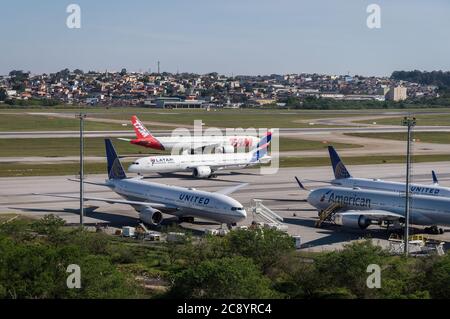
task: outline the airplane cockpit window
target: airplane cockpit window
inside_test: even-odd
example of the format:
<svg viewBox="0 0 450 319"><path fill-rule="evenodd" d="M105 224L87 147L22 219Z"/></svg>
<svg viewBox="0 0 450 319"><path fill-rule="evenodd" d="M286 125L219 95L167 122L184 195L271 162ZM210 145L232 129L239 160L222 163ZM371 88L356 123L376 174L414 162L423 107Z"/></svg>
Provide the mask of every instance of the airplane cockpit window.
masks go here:
<svg viewBox="0 0 450 319"><path fill-rule="evenodd" d="M234 211L239 211L243 210L243 207L232 207L231 210Z"/></svg>

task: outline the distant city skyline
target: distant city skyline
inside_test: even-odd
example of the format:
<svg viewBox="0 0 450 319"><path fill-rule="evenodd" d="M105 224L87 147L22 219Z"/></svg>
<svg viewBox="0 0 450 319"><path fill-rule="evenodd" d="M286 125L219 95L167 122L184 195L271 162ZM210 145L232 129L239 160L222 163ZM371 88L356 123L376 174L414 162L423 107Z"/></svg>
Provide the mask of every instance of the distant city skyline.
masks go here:
<svg viewBox="0 0 450 319"><path fill-rule="evenodd" d="M130 71L157 71L157 61L161 61L161 72L185 72L202 74L216 72L226 75L256 75L306 73L388 76L395 70L450 70L450 43L447 39L450 28L450 2L443 0L399 0L395 1L383 0L300 1L296 0L232 0L224 2L205 0L187 1L183 0L153 1L136 0L125 2L74 0L68 1L54 0L34 1L20 0L3 2L0 24L4 36L0 62L0 74L7 74L12 70L30 71L35 74L55 72L65 68L99 71L120 71L123 67ZM81 29L68 29L66 8L71 2L81 6ZM377 3L381 8L381 29L369 29L366 24L368 4Z"/></svg>

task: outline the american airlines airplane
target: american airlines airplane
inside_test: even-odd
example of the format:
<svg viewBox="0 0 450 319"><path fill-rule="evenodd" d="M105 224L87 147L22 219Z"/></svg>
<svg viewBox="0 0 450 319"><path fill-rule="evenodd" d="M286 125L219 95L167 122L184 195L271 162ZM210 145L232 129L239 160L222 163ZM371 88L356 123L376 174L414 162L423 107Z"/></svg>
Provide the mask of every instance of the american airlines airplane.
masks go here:
<svg viewBox="0 0 450 319"><path fill-rule="evenodd" d="M110 139L105 139L105 143L108 169L108 178L105 183L85 182L88 184L103 186L107 187L125 199L113 199L92 197L86 196L85 200L106 202L112 204L116 203L121 204L129 204L138 212L140 220L149 225L159 225L163 219L162 213L178 216L181 221L188 221L192 222L195 217L198 217L229 225L234 225L246 218L246 212L242 204L227 195L232 193L248 184L243 184L223 189L214 193L188 188L179 187L144 181L137 178L128 178L126 175ZM80 199L78 196L47 194L39 194L53 197L72 198Z"/></svg>
<svg viewBox="0 0 450 319"><path fill-rule="evenodd" d="M132 163L128 169L129 172L141 174L154 173L183 172L188 171L192 172L194 177L203 178L215 177L214 171L230 168L243 168L262 163L266 163L270 162L271 158L267 153L267 148L271 140L272 133L269 132L261 138L257 145L256 149L246 153L207 154L152 156L141 158Z"/></svg>
<svg viewBox="0 0 450 319"><path fill-rule="evenodd" d="M258 137L254 136L242 136L238 135L230 136L203 136L199 137L193 136L180 136L154 137L144 125L136 116L132 116L131 121L137 138L132 140L124 138L118 138L121 140L127 141L133 144L142 146L158 150L171 150L174 148L183 149L185 154L190 153L189 150L201 150L207 147L213 149L217 153L234 153L236 147L244 148L247 147L251 149L255 146L258 141Z"/></svg>
<svg viewBox="0 0 450 319"><path fill-rule="evenodd" d="M328 149L334 173L335 179L329 182L331 185L354 188L359 188L399 192L404 193L406 190L406 184L401 182L397 182L374 179L358 178L352 177L348 170L333 147L329 145ZM435 171L432 172L433 180L433 184L428 184L430 185L410 183L410 192L413 194L435 196L440 196L450 198L450 188L441 186L439 186Z"/></svg>
<svg viewBox="0 0 450 319"><path fill-rule="evenodd" d="M344 226L365 229L372 224L379 223L385 221L394 224L398 224L404 222L405 218L405 195L396 192L362 189L353 189L341 187L330 186L316 189L311 191L307 199L308 203L313 206L320 212L333 211L333 214L329 214L335 223ZM418 195L411 195L410 220L411 224L434 226L430 228L435 232L443 233L443 229L438 229L436 225L450 226L450 198L434 196ZM298 184L303 188L302 184L297 180Z"/></svg>

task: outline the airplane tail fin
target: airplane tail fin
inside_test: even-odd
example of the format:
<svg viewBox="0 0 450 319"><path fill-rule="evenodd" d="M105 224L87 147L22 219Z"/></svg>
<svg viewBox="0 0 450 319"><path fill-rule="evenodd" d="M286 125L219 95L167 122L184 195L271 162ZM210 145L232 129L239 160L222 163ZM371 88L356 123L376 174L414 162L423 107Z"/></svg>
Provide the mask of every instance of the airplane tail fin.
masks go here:
<svg viewBox="0 0 450 319"><path fill-rule="evenodd" d="M268 147L270 144L272 136L272 132L267 132L260 140L257 145L256 149L253 152L252 162L255 162L267 155L268 151Z"/></svg>
<svg viewBox="0 0 450 319"><path fill-rule="evenodd" d="M154 137L137 117L137 116L133 115L131 119L131 120L134 130L136 134L136 138L137 139L129 141L133 144L139 145L159 150L165 150L165 148L159 140Z"/></svg>
<svg viewBox="0 0 450 319"><path fill-rule="evenodd" d="M136 134L137 139L141 139L145 138L152 137L152 135L144 125L138 118L137 116L133 115L131 119L132 124L135 132Z"/></svg>
<svg viewBox="0 0 450 319"><path fill-rule="evenodd" d="M127 177L118 157L113 145L110 139L105 139L105 145L107 161L107 167L108 175L109 179L123 179L127 178Z"/></svg>
<svg viewBox="0 0 450 319"><path fill-rule="evenodd" d="M349 172L340 158L333 146L328 146L328 149L331 162L333 169L334 174L336 179L350 178L351 176Z"/></svg>

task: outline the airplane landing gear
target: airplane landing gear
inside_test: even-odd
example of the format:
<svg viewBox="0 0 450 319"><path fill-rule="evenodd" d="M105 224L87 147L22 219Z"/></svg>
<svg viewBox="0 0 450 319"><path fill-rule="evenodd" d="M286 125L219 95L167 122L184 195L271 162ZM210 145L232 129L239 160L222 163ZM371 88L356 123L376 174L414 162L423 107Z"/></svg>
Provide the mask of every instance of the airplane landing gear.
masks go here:
<svg viewBox="0 0 450 319"><path fill-rule="evenodd" d="M426 227L425 230L427 233L438 235L439 234L444 234L444 230L441 228L436 227L438 226L430 226L432 227Z"/></svg>

